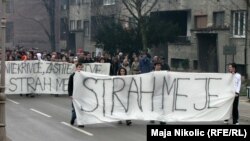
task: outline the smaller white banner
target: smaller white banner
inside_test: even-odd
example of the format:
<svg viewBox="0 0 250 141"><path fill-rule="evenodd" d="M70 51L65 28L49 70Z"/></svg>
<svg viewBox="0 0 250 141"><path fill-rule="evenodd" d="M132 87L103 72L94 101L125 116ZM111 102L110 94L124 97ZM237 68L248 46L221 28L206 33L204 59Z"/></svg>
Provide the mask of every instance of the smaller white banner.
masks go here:
<svg viewBox="0 0 250 141"><path fill-rule="evenodd" d="M74 71L75 65L70 63L60 62L38 61L6 61L6 78L5 82L6 86L5 94L28 94L32 93L45 94L68 94L68 81L69 77ZM110 63L90 63L88 64L84 64L83 71L94 73L109 75L110 67Z"/></svg>

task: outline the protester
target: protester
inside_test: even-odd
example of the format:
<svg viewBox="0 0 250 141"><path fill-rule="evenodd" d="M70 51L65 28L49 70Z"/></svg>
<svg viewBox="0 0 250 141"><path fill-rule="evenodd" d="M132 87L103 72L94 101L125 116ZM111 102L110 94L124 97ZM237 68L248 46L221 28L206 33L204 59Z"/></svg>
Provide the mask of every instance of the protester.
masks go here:
<svg viewBox="0 0 250 141"><path fill-rule="evenodd" d="M68 85L68 94L72 100L72 114L70 122L71 125L74 125L76 117L75 109L73 103L73 91L74 79L75 71L74 73L70 75ZM76 66L75 72L76 70L76 72L80 72L82 70L83 66L81 63L77 63Z"/></svg>
<svg viewBox="0 0 250 141"><path fill-rule="evenodd" d="M125 68L121 67L120 67L118 71L118 75L122 76L127 75L127 70ZM132 123L132 121L130 120L126 120L127 127L128 125L129 127ZM122 121L117 122L120 124L122 124Z"/></svg>
<svg viewBox="0 0 250 141"><path fill-rule="evenodd" d="M94 61L92 58L90 53L88 53L85 60L84 59L84 63L93 63Z"/></svg>
<svg viewBox="0 0 250 141"><path fill-rule="evenodd" d="M122 62L121 67L125 68L127 73L126 76L128 74L129 76L130 72L130 68L128 59L125 58L123 61L123 64Z"/></svg>
<svg viewBox="0 0 250 141"><path fill-rule="evenodd" d="M103 56L101 58L100 56L99 63L105 63L105 59Z"/></svg>
<svg viewBox="0 0 250 141"><path fill-rule="evenodd" d="M140 67L138 59L138 57L134 57L134 61L132 63L131 67L131 71L132 75L139 74L140 74Z"/></svg>
<svg viewBox="0 0 250 141"><path fill-rule="evenodd" d="M22 61L26 61L27 60L27 56L25 52L23 52L21 58Z"/></svg>
<svg viewBox="0 0 250 141"><path fill-rule="evenodd" d="M140 72L143 73L147 73L151 71L152 70L151 67L151 62L149 57L151 57L146 53L148 52L144 52L143 56L141 58L139 63L140 67Z"/></svg>
<svg viewBox="0 0 250 141"><path fill-rule="evenodd" d="M112 60L110 72L110 75L117 75L118 70L120 66L119 62L118 61L118 57L116 56L117 57L113 57Z"/></svg>
<svg viewBox="0 0 250 141"><path fill-rule="evenodd" d="M162 69L162 62L155 62L154 65L154 71L161 71ZM162 125L165 125L166 123L167 122L160 121L161 126ZM156 121L152 120L151 119L150 123L154 123Z"/></svg>
<svg viewBox="0 0 250 141"><path fill-rule="evenodd" d="M234 77L234 82L235 96L233 104L232 115L233 120L233 124L238 125L239 125L238 118L239 120L239 114L238 110L239 102L239 96L241 85L241 76L237 71L237 67L235 63L230 63L228 67L229 74L230 73L232 73ZM223 121L228 124L228 120Z"/></svg>

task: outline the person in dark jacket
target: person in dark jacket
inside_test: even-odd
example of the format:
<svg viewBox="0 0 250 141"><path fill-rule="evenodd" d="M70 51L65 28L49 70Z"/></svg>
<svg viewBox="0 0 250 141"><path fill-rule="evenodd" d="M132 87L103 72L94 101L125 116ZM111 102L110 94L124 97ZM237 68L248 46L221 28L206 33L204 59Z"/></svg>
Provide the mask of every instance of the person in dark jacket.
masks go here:
<svg viewBox="0 0 250 141"><path fill-rule="evenodd" d="M148 56L145 52L144 54L140 60L139 62L140 70L141 73L147 73L151 71L152 70L151 67L151 62L149 56L149 54Z"/></svg>
<svg viewBox="0 0 250 141"><path fill-rule="evenodd" d="M74 125L76 117L75 109L73 103L73 93L74 79L75 72L73 73L71 74L69 78L68 87L68 94L71 98L72 102L72 114L70 124L73 125ZM76 67L75 71L81 72L80 71L82 70L83 66L81 63L78 63L77 62Z"/></svg>

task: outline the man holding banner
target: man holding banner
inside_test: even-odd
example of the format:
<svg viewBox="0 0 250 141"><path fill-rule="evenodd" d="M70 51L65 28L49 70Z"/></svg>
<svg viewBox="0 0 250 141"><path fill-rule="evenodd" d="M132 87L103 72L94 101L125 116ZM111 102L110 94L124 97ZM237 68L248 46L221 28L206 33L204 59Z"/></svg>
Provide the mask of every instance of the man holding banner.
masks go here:
<svg viewBox="0 0 250 141"><path fill-rule="evenodd" d="M233 118L233 124L238 125L239 125L238 118L239 120L238 104L239 106L239 96L241 85L241 76L237 71L237 67L235 63L230 63L228 67L228 71L234 75L234 84L235 92L235 96L233 104L232 116ZM228 123L228 120L223 121L226 123Z"/></svg>
<svg viewBox="0 0 250 141"><path fill-rule="evenodd" d="M75 72L73 73L71 74L69 78L68 89L68 93L72 100L72 114L70 122L71 125L74 125L76 117L75 109L73 103L73 93L74 79ZM75 71L81 72L80 71L82 70L83 66L81 63L77 63L76 66L76 67Z"/></svg>

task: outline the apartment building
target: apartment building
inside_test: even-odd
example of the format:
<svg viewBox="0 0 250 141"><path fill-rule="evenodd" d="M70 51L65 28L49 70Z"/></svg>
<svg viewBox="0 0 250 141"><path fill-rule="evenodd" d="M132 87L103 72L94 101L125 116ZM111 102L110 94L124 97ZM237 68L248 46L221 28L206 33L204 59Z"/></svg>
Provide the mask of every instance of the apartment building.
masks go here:
<svg viewBox="0 0 250 141"><path fill-rule="evenodd" d="M71 47L72 50L75 51L81 50L90 51L92 52L94 48L91 45L90 41L91 37L90 35L91 13L91 4L90 0L70 0L69 3L69 22L70 38L70 42L72 42Z"/></svg>
<svg viewBox="0 0 250 141"><path fill-rule="evenodd" d="M95 42L93 38L97 29L96 30L97 23L98 25L98 20L102 19L106 17L116 17L121 13L119 8L121 5L119 1L115 0L70 0L69 13L69 24L70 36L70 40L72 47L73 50L80 51L85 51L90 52L94 54L96 51Z"/></svg>
<svg viewBox="0 0 250 141"><path fill-rule="evenodd" d="M155 7L155 11L160 11L169 20L173 20L186 28L182 30L187 32L182 34L176 42L168 44L168 62L171 66L172 69L181 70L184 62L188 64L187 69L205 72L225 72L226 64L230 62L236 62L242 74L245 74L245 60L246 62L245 55L247 19L247 9L245 0L191 0L187 1L183 0L170 0L168 1L160 0L158 6Z"/></svg>

